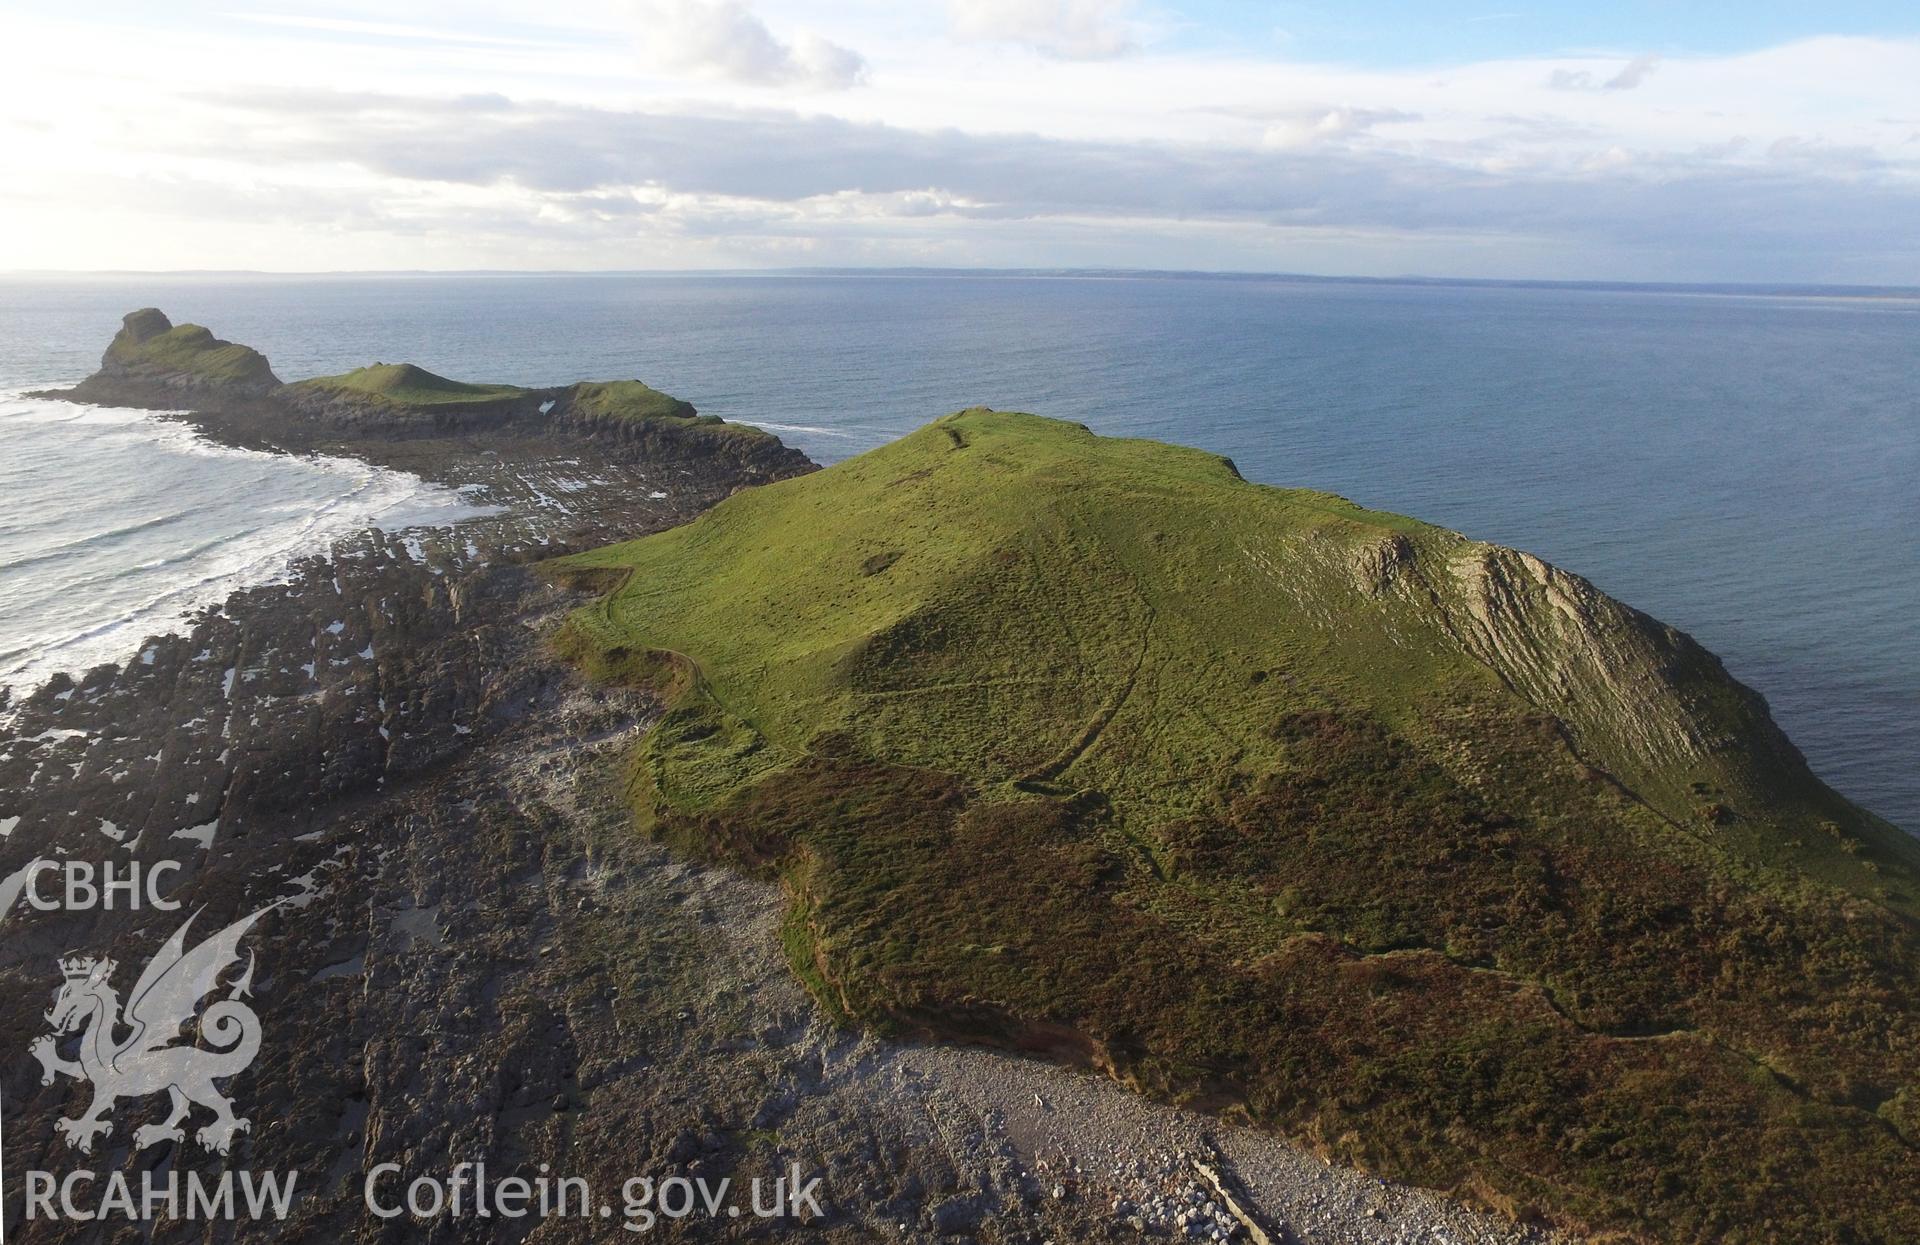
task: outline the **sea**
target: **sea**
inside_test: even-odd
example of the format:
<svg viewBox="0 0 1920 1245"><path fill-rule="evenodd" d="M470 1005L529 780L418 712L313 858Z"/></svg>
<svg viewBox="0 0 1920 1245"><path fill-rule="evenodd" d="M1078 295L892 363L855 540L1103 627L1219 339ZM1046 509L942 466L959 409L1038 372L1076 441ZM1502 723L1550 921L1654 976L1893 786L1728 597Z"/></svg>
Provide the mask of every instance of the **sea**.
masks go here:
<svg viewBox="0 0 1920 1245"><path fill-rule="evenodd" d="M716 415L769 428L825 464L863 452L946 412L977 404L1079 420L1102 432L1166 439L1229 454L1250 480L1322 489L1534 552L1696 637L1769 700L1776 716L1828 783L1904 828L1920 834L1920 300L1887 295L1114 274L785 273L586 276L134 276L0 278L0 684L28 688L54 671L131 657L143 637L355 529L451 523L474 509L467 497L353 460L269 455L217 447L152 414L28 400L23 391L84 378L127 310L149 305L263 350L284 380L403 360L464 379L538 385L637 376Z"/></svg>

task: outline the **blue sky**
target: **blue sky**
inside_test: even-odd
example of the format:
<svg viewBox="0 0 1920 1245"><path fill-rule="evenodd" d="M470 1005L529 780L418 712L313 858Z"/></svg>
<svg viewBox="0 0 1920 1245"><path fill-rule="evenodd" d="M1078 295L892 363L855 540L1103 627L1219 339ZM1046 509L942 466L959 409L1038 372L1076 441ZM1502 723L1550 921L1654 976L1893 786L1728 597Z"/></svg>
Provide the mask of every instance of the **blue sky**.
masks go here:
<svg viewBox="0 0 1920 1245"><path fill-rule="evenodd" d="M1920 5L1888 2L1807 3L1803 0L1696 1L1642 0L1625 3L1514 3L1438 4L1407 0L1353 0L1347 3L1308 3L1295 0L1189 0L1185 3L1131 5L1142 22L1155 28L1158 51L1270 53L1302 59L1381 67L1437 66L1478 60L1588 52L1723 54L1750 51L1829 34L1909 38L1920 36ZM95 21L131 30L143 27L201 28L243 14L404 22L405 4L252 4L199 0L157 6L140 0L97 0L86 7ZM476 37L584 38L575 16L592 12L593 5L550 5L517 11L510 6L478 4L447 27ZM852 4L858 22L906 27L938 25L941 5L905 1L883 19ZM9 7L53 16L75 8L65 0L17 0ZM460 6L424 6L451 14ZM834 5L811 6L829 14Z"/></svg>
<svg viewBox="0 0 1920 1245"><path fill-rule="evenodd" d="M1790 0L1673 0L1624 3L1532 3L1433 4L1409 0L1355 0L1351 3L1261 3L1256 0L1216 0L1168 7L1182 27L1176 41L1199 50L1271 41L1283 52L1304 58L1381 66L1413 66L1596 50L1680 54L1720 54L1749 51L1821 35L1911 36L1920 33L1920 8L1911 3L1812 3Z"/></svg>
<svg viewBox="0 0 1920 1245"><path fill-rule="evenodd" d="M1920 16L1896 4L1676 4L1154 3L1150 0L268 0L16 1L0 12L0 45L17 51L0 83L0 131L16 172L0 189L0 269L742 268L805 265L1104 266L1575 279L1920 284Z"/></svg>

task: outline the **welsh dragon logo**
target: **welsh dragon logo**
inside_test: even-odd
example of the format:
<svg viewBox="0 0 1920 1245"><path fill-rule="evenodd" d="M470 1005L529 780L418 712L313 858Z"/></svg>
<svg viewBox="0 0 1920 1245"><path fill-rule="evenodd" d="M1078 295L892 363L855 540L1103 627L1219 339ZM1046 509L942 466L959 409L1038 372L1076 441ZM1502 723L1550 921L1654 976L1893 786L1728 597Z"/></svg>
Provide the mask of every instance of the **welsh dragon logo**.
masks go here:
<svg viewBox="0 0 1920 1245"><path fill-rule="evenodd" d="M249 1131L250 1121L233 1113L231 1102L214 1084L247 1068L260 1050L261 1029L257 1014L241 1000L249 995L254 968L251 952L244 972L225 995L200 1011L202 1001L218 989L221 977L240 962L239 941L276 903L231 925L187 951L188 918L142 972L122 1013L119 996L109 983L117 964L89 956L69 956L58 961L64 981L46 1018L54 1033L37 1039L28 1050L43 1066L42 1085L52 1084L57 1074L92 1084L95 1098L84 1115L55 1122L71 1147L90 1153L96 1138L110 1133L115 1102L167 1092L171 1107L166 1121L135 1130L137 1148L184 1139L183 1124L194 1105L211 1110L216 1118L195 1133L200 1145L226 1155L237 1132ZM198 1014L198 1033L213 1049L182 1042L182 1031ZM77 1061L60 1057L59 1044L74 1032L80 1034Z"/></svg>

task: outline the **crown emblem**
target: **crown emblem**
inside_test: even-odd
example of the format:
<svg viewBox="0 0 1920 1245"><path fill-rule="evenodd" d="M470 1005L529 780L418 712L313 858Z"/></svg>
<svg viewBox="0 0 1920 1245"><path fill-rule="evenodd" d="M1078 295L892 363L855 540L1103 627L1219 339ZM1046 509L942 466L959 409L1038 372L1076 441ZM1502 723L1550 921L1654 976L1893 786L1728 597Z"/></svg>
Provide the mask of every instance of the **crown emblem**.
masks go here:
<svg viewBox="0 0 1920 1245"><path fill-rule="evenodd" d="M102 961L91 955L74 955L61 958L60 963L61 970L65 978L71 981L85 980L93 976L96 970L104 967L106 973L110 973L114 966L111 960Z"/></svg>

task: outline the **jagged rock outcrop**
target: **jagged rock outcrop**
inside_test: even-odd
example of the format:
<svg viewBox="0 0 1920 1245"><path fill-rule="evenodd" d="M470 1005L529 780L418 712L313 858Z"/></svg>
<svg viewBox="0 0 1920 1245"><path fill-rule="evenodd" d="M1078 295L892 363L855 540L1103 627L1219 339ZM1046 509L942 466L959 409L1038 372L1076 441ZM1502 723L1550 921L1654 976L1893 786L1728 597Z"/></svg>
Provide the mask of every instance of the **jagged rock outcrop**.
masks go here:
<svg viewBox="0 0 1920 1245"><path fill-rule="evenodd" d="M266 399L284 387L264 356L252 348L219 339L204 327L188 324L176 326L157 308L145 308L129 313L102 357L100 369L67 395L79 401L167 408Z"/></svg>

